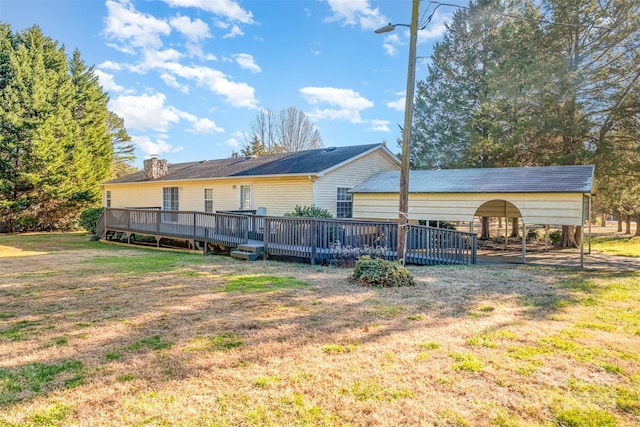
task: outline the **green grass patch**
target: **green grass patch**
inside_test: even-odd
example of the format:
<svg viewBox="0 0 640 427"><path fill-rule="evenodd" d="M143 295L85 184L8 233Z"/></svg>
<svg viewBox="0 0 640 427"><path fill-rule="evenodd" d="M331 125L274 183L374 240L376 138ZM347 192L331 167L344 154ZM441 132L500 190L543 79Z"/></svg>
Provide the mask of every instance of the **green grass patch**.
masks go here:
<svg viewBox="0 0 640 427"><path fill-rule="evenodd" d="M615 400L616 406L620 410L625 413L640 417L640 390L631 390L623 387L619 387L616 391L617 396Z"/></svg>
<svg viewBox="0 0 640 427"><path fill-rule="evenodd" d="M404 388L388 387L384 387L372 380L367 381L357 381L347 390L350 395L353 396L356 401L365 401L369 400L384 401L391 401L403 398L414 398L414 393L412 390Z"/></svg>
<svg viewBox="0 0 640 427"><path fill-rule="evenodd" d="M252 385L257 388L266 388L272 385L278 384L281 382L281 378L277 376L261 376L254 378L252 381Z"/></svg>
<svg viewBox="0 0 640 427"><path fill-rule="evenodd" d="M44 345L45 348L48 348L56 346L64 346L68 344L68 338L65 336L60 336L62 337L58 337Z"/></svg>
<svg viewBox="0 0 640 427"><path fill-rule="evenodd" d="M616 419L613 415L606 411L599 408L591 407L571 407L557 410L553 412L554 419L557 425L564 427L603 427L614 426L617 424Z"/></svg>
<svg viewBox="0 0 640 427"><path fill-rule="evenodd" d="M124 374L120 375L115 379L119 382L123 383L132 381L138 378L135 374Z"/></svg>
<svg viewBox="0 0 640 427"><path fill-rule="evenodd" d="M176 272L206 262L206 258L198 255L168 252L154 252L150 250L138 249L130 256L117 255L111 256L102 256L93 258L84 262L96 270L107 270L121 275L134 276L145 276L152 273L163 273Z"/></svg>
<svg viewBox="0 0 640 427"><path fill-rule="evenodd" d="M72 408L70 406L57 402L49 405L44 409L35 413L28 418L30 422L27 426L42 426L51 427L69 425L69 416L71 413Z"/></svg>
<svg viewBox="0 0 640 427"><path fill-rule="evenodd" d="M236 276L228 281L221 287L214 287L212 291L225 292L238 292L245 293L268 292L286 289L291 289L309 286L308 284L293 277L289 276L249 275L251 276Z"/></svg>
<svg viewBox="0 0 640 427"><path fill-rule="evenodd" d="M592 249L596 251L614 255L632 257L640 257L640 237L601 236L597 236L592 239Z"/></svg>
<svg viewBox="0 0 640 427"><path fill-rule="evenodd" d="M425 350L436 350L442 347L441 346L439 343L433 342L428 342L420 344L420 347Z"/></svg>
<svg viewBox="0 0 640 427"><path fill-rule="evenodd" d="M0 244L6 246L16 247L24 251L53 252L68 250L97 249L104 248L105 245L99 242L89 240L84 232L63 233L59 232L46 232L48 233L20 234L3 234Z"/></svg>
<svg viewBox="0 0 640 427"><path fill-rule="evenodd" d="M105 355L105 359L109 361L115 361L120 360L121 356L120 353L111 351L112 352L107 352Z"/></svg>
<svg viewBox="0 0 640 427"><path fill-rule="evenodd" d="M0 339L4 339L10 341L21 341L27 339L31 335L36 333L36 327L40 325L40 322L35 321L21 320L22 321L15 322L8 328L0 331Z"/></svg>
<svg viewBox="0 0 640 427"><path fill-rule="evenodd" d="M0 369L0 405L8 405L57 387L72 388L82 384L84 379L84 370L81 362L73 359L69 359L62 362L49 364L35 363L23 366L17 369Z"/></svg>
<svg viewBox="0 0 640 427"><path fill-rule="evenodd" d="M473 346L480 346L493 349L497 348L497 344L495 342L490 336L484 335L477 335L479 336L474 336L466 340L466 344Z"/></svg>
<svg viewBox="0 0 640 427"><path fill-rule="evenodd" d="M345 346L337 344L327 344L322 347L322 352L328 354L336 354L349 353L355 350L355 346L353 345L349 345Z"/></svg>
<svg viewBox="0 0 640 427"><path fill-rule="evenodd" d="M471 353L454 352L449 355L453 358L455 362L452 366L454 370L460 370L472 372L476 372L481 371L483 367L482 363L478 357Z"/></svg>
<svg viewBox="0 0 640 427"><path fill-rule="evenodd" d="M223 333L223 334L211 337L209 340L211 348L211 350L225 351L234 348L240 347L243 343L238 334L232 333Z"/></svg>
<svg viewBox="0 0 640 427"><path fill-rule="evenodd" d="M172 342L163 340L160 335L154 335L154 336L143 338L130 345L126 347L126 350L132 351L136 351L141 349L146 348L154 350L160 350L170 348L175 344Z"/></svg>

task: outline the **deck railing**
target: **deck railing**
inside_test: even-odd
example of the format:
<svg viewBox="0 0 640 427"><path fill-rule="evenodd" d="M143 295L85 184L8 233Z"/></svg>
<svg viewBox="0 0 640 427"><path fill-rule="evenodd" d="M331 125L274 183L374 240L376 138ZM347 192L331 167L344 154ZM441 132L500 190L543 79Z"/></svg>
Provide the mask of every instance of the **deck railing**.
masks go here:
<svg viewBox="0 0 640 427"><path fill-rule="evenodd" d="M358 256L368 254L390 260L398 259L397 248L398 225L394 222L364 221L340 219L324 219L262 216L233 213L208 213L188 211L167 211L106 208L98 226L105 230L99 235L103 236L108 230L126 233L129 237L133 234L155 235L157 242L161 238L183 239L194 242L213 243L233 248L250 242L263 244L265 255L289 256L308 259L313 262ZM474 264L476 260L476 234L424 226L412 225L408 228L405 259L407 263L424 265L437 264Z"/></svg>

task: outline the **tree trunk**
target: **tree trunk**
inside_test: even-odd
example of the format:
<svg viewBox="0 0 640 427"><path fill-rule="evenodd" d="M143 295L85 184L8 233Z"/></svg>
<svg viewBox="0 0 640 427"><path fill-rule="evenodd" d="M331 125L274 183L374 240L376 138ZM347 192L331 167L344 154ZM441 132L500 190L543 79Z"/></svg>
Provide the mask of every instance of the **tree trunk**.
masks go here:
<svg viewBox="0 0 640 427"><path fill-rule="evenodd" d="M482 229L480 239L483 240L489 240L490 238L490 234L489 230L490 224L490 218L488 217L482 217L481 224L482 222Z"/></svg>
<svg viewBox="0 0 640 427"><path fill-rule="evenodd" d="M583 228L582 226L577 226L576 228L575 226L574 239L576 243L576 247L580 247L580 243L582 242L582 238Z"/></svg>
<svg viewBox="0 0 640 427"><path fill-rule="evenodd" d="M626 219L626 229L625 234L631 234L631 216L627 216Z"/></svg>
<svg viewBox="0 0 640 427"><path fill-rule="evenodd" d="M606 227L607 223L607 215L606 213L602 213L601 220L601 225L602 227Z"/></svg>
<svg viewBox="0 0 640 427"><path fill-rule="evenodd" d="M511 237L517 238L521 236L519 236L519 223L518 218L512 218L511 230L511 234L508 236Z"/></svg>
<svg viewBox="0 0 640 427"><path fill-rule="evenodd" d="M617 231L620 232L622 232L622 220L619 216L617 220L618 227Z"/></svg>
<svg viewBox="0 0 640 427"><path fill-rule="evenodd" d="M640 236L640 215L635 215L636 225L635 236Z"/></svg>
<svg viewBox="0 0 640 427"><path fill-rule="evenodd" d="M574 226L562 226L562 233L561 248L575 248L579 247L579 246L576 240L576 231Z"/></svg>

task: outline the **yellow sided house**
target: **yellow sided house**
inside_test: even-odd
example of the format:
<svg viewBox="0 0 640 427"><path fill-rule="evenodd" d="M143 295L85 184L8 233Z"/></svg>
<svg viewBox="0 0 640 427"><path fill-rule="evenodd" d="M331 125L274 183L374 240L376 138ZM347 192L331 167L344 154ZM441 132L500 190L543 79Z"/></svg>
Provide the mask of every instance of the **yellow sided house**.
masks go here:
<svg viewBox="0 0 640 427"><path fill-rule="evenodd" d="M144 170L103 183L103 206L108 208L153 209L176 211L214 212L227 211L256 211L259 215L280 216L295 209L296 205L317 207L327 209L336 218L352 218L352 198L349 190L379 172L399 170L399 161L382 143L343 147L332 147L305 151L172 164L155 157L144 161Z"/></svg>

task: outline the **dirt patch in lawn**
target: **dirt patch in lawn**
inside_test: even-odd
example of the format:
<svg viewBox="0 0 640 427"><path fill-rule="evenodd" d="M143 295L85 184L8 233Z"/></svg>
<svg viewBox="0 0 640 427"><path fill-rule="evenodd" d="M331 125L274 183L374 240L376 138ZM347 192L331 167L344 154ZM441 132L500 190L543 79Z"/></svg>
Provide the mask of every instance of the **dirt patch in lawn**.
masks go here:
<svg viewBox="0 0 640 427"><path fill-rule="evenodd" d="M117 425L540 425L586 418L632 426L638 419L640 325L638 276L633 273L610 275L525 266L490 266L411 268L418 285L400 289L369 289L351 283L349 269L271 262L240 262L224 257L114 248L97 243L76 250L67 249L30 256L4 256L0 262L0 413L0 424ZM21 248L18 239L0 245Z"/></svg>

